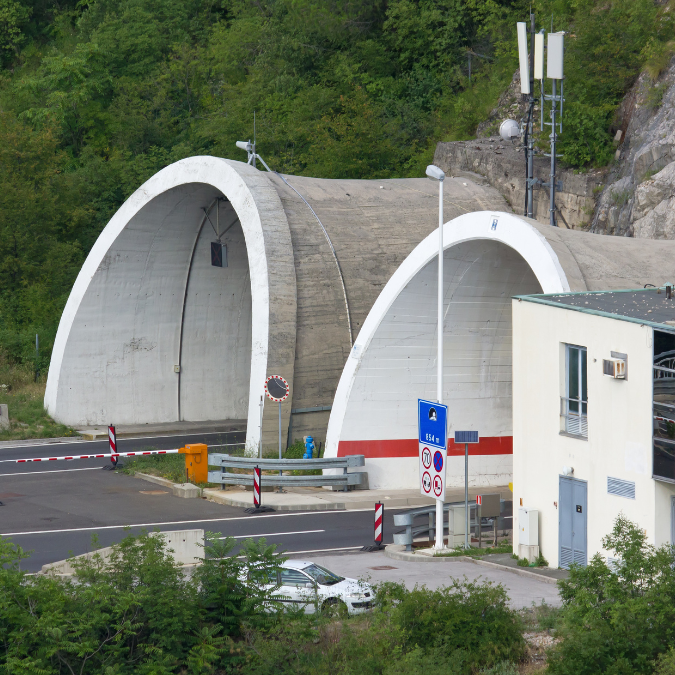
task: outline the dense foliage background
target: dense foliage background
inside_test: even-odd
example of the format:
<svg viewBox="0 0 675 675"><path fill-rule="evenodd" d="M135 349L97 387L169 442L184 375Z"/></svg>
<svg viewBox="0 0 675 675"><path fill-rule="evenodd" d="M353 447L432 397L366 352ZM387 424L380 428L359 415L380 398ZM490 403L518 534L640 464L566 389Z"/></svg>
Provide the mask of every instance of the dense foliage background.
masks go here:
<svg viewBox="0 0 675 675"><path fill-rule="evenodd" d="M527 19L530 0L0 0L0 347L11 361L35 361L34 334L41 334L40 371L45 372L60 313L80 265L102 228L122 202L150 175L175 160L200 153L243 159L233 142L253 136L253 114L256 110L258 149L274 170L325 177L370 178L421 175L437 141L469 138L494 105L516 68L515 21ZM568 40L567 123L562 149L573 166L601 165L609 161L615 112L622 96L646 62L656 78L670 58L674 33L669 6L649 0L534 0L539 25L572 31ZM472 56L472 79L468 80L468 51L482 56Z"/></svg>

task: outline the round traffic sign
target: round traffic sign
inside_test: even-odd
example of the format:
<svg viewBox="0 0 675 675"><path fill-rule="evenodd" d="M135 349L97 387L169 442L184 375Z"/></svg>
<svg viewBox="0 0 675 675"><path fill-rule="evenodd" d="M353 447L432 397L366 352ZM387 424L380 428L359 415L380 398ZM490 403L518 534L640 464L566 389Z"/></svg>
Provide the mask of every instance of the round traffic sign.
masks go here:
<svg viewBox="0 0 675 675"><path fill-rule="evenodd" d="M422 480L422 484L423 488L426 493L429 493L431 489L431 478L429 473L428 472L424 472Z"/></svg>
<svg viewBox="0 0 675 675"><path fill-rule="evenodd" d="M429 449L430 448L425 447L423 450L422 455L422 461L424 468L429 469L429 468L431 464L431 453Z"/></svg>
<svg viewBox="0 0 675 675"><path fill-rule="evenodd" d="M439 451L435 451L433 460L435 471L440 472L443 468L443 457L441 452Z"/></svg>
<svg viewBox="0 0 675 675"><path fill-rule="evenodd" d="M290 387L287 381L282 377L277 375L273 375L268 377L264 385L266 394L272 401L281 402L288 398L290 391Z"/></svg>
<svg viewBox="0 0 675 675"><path fill-rule="evenodd" d="M439 498L443 491L443 485L441 477L439 475L435 475L433 481L433 486L434 494Z"/></svg>

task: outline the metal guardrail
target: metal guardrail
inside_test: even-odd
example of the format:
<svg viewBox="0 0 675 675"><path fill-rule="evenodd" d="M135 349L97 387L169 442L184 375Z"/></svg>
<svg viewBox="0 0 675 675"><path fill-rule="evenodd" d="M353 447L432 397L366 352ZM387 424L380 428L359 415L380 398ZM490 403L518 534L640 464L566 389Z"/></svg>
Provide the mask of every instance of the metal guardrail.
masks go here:
<svg viewBox="0 0 675 675"><path fill-rule="evenodd" d="M292 475L263 475L262 482L263 486L282 487L300 487L337 486L346 489L350 486L361 485L366 479L365 471L349 473L347 469L365 466L365 457L361 455L352 455L343 457L306 460L302 459L263 459L231 456L226 454L209 453L209 466L221 466L220 471L208 471L208 481L213 483L253 486L253 475L227 472L226 469L253 470L256 466L265 471L343 470L343 474L311 475L300 476Z"/></svg>
<svg viewBox="0 0 675 675"><path fill-rule="evenodd" d="M435 533L435 505L408 510L394 515L394 527L405 527L405 532L393 533L393 543L406 546L406 550L410 552L415 537L428 534L431 539ZM461 502L446 503L443 508L444 520L443 526L444 534L451 535L450 519L445 516L456 508L464 509L465 503ZM476 514L477 504L469 502L470 529L476 526ZM501 515L506 511L507 500L500 500L500 516L497 518L503 522L508 516ZM414 526L415 519L422 516L428 516L428 524Z"/></svg>

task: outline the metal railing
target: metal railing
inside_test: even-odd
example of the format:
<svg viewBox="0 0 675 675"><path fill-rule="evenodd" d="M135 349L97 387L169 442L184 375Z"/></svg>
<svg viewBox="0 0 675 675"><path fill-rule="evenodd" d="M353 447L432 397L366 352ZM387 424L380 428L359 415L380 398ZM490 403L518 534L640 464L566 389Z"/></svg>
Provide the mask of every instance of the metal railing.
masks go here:
<svg viewBox="0 0 675 675"><path fill-rule="evenodd" d="M365 457L361 455L351 455L343 457L306 460L302 459L264 459L245 457L237 457L225 454L209 453L209 466L220 466L220 470L208 472L208 482L229 485L253 486L253 474L231 473L225 469L252 470L258 466L263 471L275 471L342 470L342 474L302 475L283 475L279 473L262 476L262 485L276 487L303 487L338 486L347 490L349 486L365 484L368 475L364 472L355 472L349 473L347 469L365 466Z"/></svg>
<svg viewBox="0 0 675 675"><path fill-rule="evenodd" d="M560 415L565 419L565 432L579 436L588 437L587 415L588 402L580 399L561 397L561 410Z"/></svg>
<svg viewBox="0 0 675 675"><path fill-rule="evenodd" d="M411 551L414 539L426 534L429 538L429 546L433 545L435 530L435 505L408 510L394 515L394 527L405 527L405 531L393 534L393 544L404 545L407 551ZM445 503L443 507L443 525L444 535L451 539L451 535L461 536L463 542L450 542L450 547L458 543L463 543L465 522L464 509L466 503L462 502ZM470 527L478 530L477 534L480 541L482 531L482 522L486 518L481 518L479 508L475 503L469 503ZM501 522L501 530L505 529L504 521L512 516L504 515L512 502L500 499L500 516L496 519ZM455 533L451 524L458 521L452 517L455 509L461 509L461 532ZM429 520L423 524L415 525L415 518L425 517Z"/></svg>

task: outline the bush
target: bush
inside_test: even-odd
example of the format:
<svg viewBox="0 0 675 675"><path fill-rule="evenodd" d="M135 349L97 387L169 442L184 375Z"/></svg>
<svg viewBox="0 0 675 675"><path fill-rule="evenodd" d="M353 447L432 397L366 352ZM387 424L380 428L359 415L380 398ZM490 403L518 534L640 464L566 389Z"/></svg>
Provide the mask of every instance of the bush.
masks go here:
<svg viewBox="0 0 675 675"><path fill-rule="evenodd" d="M564 639L549 656L549 672L553 675L589 675L598 673L645 674L654 672L656 658L670 648L675 636L675 575L673 550L668 546L657 549L647 543L645 531L621 515L616 520L612 533L603 539L603 547L621 562L611 569L598 553L585 568L572 566L569 579L558 582L563 603L561 634ZM667 669L670 657L666 656L658 662Z"/></svg>

